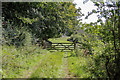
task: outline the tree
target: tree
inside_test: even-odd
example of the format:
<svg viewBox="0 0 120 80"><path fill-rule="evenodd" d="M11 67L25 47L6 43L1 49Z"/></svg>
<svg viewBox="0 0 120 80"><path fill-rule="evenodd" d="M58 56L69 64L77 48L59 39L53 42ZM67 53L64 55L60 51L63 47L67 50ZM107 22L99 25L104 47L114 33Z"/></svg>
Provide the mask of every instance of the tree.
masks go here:
<svg viewBox="0 0 120 80"><path fill-rule="evenodd" d="M75 4L71 3L63 2L58 2L60 3L54 2L56 3L51 2L47 3L47 2L34 3L26 2L28 3L19 2L21 3L15 2L11 2L13 3L3 3L3 7L2 5L3 11L3 22L5 22L9 21L11 25L12 22L14 26L13 28L19 27L18 28L18 29L22 29L22 27L23 27L29 31L30 32L31 32L34 38L39 38L37 39L42 40L54 37L60 37L60 34L64 34L68 29L68 31L76 26L79 22L79 20L77 20L77 17L81 15L80 10L75 8ZM4 26L3 28L5 28ZM12 7L9 7L10 6Z"/></svg>
<svg viewBox="0 0 120 80"><path fill-rule="evenodd" d="M100 42L101 41L104 42L104 48L103 48L104 50L102 54L98 56L105 59L105 64L107 76L110 78L119 79L120 71L120 21L119 23L120 19L120 10L119 6L120 8L120 3L118 2L114 3L116 2L111 2L111 5L110 3L98 2L94 2L97 7L98 7L97 10L92 10L92 12L90 12L86 18L90 15L92 15L94 13L99 13L98 17L98 21L95 23L91 25L95 25L93 26L88 28L88 26L86 30L86 31L90 33L92 32L92 34L96 34L97 36L101 38ZM103 16L106 20L104 24L101 19ZM102 25L97 25L97 23L99 23ZM102 59L98 59L97 61L100 60ZM97 60L97 57L96 58Z"/></svg>

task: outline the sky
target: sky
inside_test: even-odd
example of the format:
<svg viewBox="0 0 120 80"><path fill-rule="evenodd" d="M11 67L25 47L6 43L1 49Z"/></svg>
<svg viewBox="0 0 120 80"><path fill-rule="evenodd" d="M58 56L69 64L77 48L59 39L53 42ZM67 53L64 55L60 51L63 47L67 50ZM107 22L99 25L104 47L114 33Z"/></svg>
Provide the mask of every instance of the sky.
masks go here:
<svg viewBox="0 0 120 80"><path fill-rule="evenodd" d="M85 22L88 23L92 22L96 22L98 18L97 19L97 14L93 14L88 17L88 19L84 19L87 14L89 13L87 12L91 12L93 9L97 9L96 5L95 7L93 3L94 2L92 2L89 0L87 3L83 4L83 0L75 0L72 2L77 4L76 7L76 8L80 7L81 8L81 12L85 15L83 18L82 16L82 22L85 23Z"/></svg>

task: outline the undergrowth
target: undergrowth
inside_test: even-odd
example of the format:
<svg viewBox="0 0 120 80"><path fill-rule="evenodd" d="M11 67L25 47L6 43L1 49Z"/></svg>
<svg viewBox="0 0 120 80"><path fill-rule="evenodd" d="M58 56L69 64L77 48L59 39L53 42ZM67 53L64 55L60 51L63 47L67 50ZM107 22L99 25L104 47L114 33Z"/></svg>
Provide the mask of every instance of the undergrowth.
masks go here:
<svg viewBox="0 0 120 80"><path fill-rule="evenodd" d="M84 56L70 56L72 57L68 57L68 63L69 75L70 73L71 77L82 78L89 78L91 75L90 70L89 72L90 63L92 63L92 61L90 57ZM68 55L70 55L69 53Z"/></svg>
<svg viewBox="0 0 120 80"><path fill-rule="evenodd" d="M4 45L2 48L2 71L3 69L2 77L5 78L25 78L29 71L33 71L32 70L36 64L37 66L38 64L38 62L45 57L42 56L44 56L48 53L50 53L46 50L42 50L40 47L32 46L25 46L20 48L19 46L19 48L15 48L15 46L8 46Z"/></svg>

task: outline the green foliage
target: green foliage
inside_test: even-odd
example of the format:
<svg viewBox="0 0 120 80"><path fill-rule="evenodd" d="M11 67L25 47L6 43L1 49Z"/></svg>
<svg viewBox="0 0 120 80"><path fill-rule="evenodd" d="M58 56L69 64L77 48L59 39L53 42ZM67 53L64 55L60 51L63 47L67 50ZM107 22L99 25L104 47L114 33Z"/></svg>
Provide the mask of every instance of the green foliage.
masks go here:
<svg viewBox="0 0 120 80"><path fill-rule="evenodd" d="M89 67L91 63L91 59L88 57L84 58L86 57L68 57L68 64L69 74L74 77L79 78L90 78L92 76L89 70ZM82 52L81 54L83 54Z"/></svg>
<svg viewBox="0 0 120 80"><path fill-rule="evenodd" d="M20 32L19 35L21 32L21 28L27 29L30 33L32 33L33 38L41 40L56 37L60 37L60 36L68 31L69 33L66 35L70 35L74 32L69 29L73 29L78 23L80 21L76 18L79 16L82 16L80 12L80 9L76 9L75 6L76 5L72 3L62 2L59 3L55 2L54 3L52 2L47 3L47 2L34 3L28 2L25 3L21 2L14 2L10 3L3 3L2 8L3 6L3 11L2 15L3 19L3 27L6 32L8 32L7 29L8 27L4 27L6 26L4 25L9 25L8 23L12 24L15 27L9 27L13 29L11 32L14 33L16 29L16 27L18 31L15 32ZM10 36L9 39L13 38L12 34L10 34L11 38ZM9 36L7 33L5 37ZM15 43L16 39L14 42ZM9 7L10 6L12 7Z"/></svg>
<svg viewBox="0 0 120 80"><path fill-rule="evenodd" d="M15 48L15 46L5 46L4 44L2 52L2 64L3 78L24 78L29 74L27 73L33 71L35 66L38 65L38 62L43 59L48 52L45 50L40 49L39 47L33 46L25 47L27 46L20 48L22 49Z"/></svg>
<svg viewBox="0 0 120 80"><path fill-rule="evenodd" d="M29 32L28 31L25 27L19 28L20 27L13 25L11 22L11 25L8 21L7 25L4 25L3 28L3 37L4 41L3 39L3 44L6 44L10 46L11 45L13 45L17 47L25 45L25 46L30 45L31 45L32 38L32 34Z"/></svg>
<svg viewBox="0 0 120 80"><path fill-rule="evenodd" d="M31 33L27 31L22 32L25 34L25 38L24 43L25 46L28 46L32 44L33 37Z"/></svg>
<svg viewBox="0 0 120 80"><path fill-rule="evenodd" d="M110 3L112 4L106 3L102 3L96 2L95 4L98 8L97 10L93 10L86 18L90 15L94 13L100 13L100 15L98 15L99 20L95 23L87 24L83 24L81 28L82 29L87 33L81 34L77 37L80 43L84 45L82 47L86 48L93 54L92 57L94 61L94 69L91 68L93 73L97 75L94 76L99 77L104 77L115 78L119 79L119 74L120 68L118 64L119 64L120 54L119 56L120 41L120 37L119 35L120 31L120 27L119 29L120 22L119 24L120 17L118 17L119 13L119 4L117 3ZM103 16L106 20L104 24L101 19ZM97 23L99 23L102 25L97 25ZM82 35L82 38L78 38L81 37Z"/></svg>
<svg viewBox="0 0 120 80"><path fill-rule="evenodd" d="M15 28L13 28L13 25L8 22L8 25L3 26L3 33L4 41L3 39L4 43L11 45L10 44L14 45L18 45L23 44L23 40L25 36L24 34L20 32L20 29L19 31L17 27Z"/></svg>

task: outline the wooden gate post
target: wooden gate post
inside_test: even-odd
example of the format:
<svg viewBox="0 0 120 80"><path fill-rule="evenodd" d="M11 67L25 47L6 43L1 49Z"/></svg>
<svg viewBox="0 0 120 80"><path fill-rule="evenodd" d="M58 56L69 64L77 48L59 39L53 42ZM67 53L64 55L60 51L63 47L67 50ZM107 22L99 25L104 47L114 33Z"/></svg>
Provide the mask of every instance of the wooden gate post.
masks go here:
<svg viewBox="0 0 120 80"><path fill-rule="evenodd" d="M75 44L77 44L75 40L74 45L74 50L76 54L77 57L78 55L78 50L76 49L77 45Z"/></svg>
<svg viewBox="0 0 120 80"><path fill-rule="evenodd" d="M74 42L74 51L76 48L76 42Z"/></svg>

